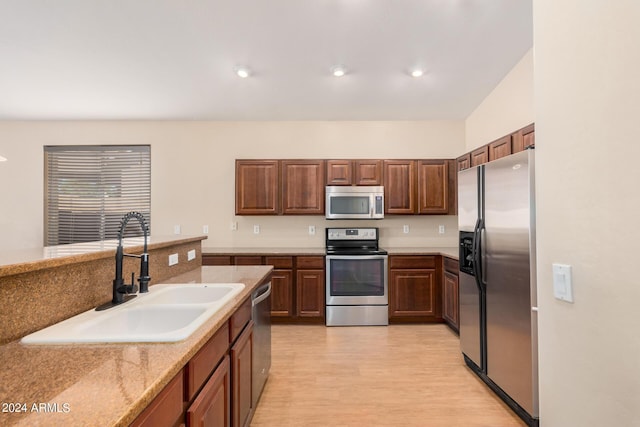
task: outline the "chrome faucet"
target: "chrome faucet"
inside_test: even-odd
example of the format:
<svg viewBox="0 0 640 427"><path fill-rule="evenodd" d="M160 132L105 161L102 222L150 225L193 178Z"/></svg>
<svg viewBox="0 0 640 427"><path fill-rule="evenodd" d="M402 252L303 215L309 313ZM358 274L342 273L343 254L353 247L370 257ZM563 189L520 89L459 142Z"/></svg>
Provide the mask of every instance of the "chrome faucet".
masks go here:
<svg viewBox="0 0 640 427"><path fill-rule="evenodd" d="M123 262L124 256L141 258L140 275L138 281L140 285L139 289L140 293L144 293L148 292L148 285L151 278L149 276L149 255L147 251L148 235L148 227L144 217L141 213L132 211L124 215L121 222L118 238L119 239L115 257L116 258L115 275L113 282L113 296L110 306L120 304L133 297L125 298L125 295L134 294L138 291L138 287L134 284L134 274L132 273L131 284L125 284L122 276ZM140 255L125 254L122 243L124 231L130 219L136 218L140 224L144 234L144 242L143 253Z"/></svg>

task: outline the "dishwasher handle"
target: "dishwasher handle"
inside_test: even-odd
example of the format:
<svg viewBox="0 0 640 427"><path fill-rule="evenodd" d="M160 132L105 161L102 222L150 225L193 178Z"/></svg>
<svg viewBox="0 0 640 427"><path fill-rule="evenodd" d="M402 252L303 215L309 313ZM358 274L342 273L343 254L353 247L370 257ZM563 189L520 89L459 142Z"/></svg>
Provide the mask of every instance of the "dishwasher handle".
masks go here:
<svg viewBox="0 0 640 427"><path fill-rule="evenodd" d="M271 293L271 282L269 282L261 288L258 290L266 289L265 291L252 300L252 307L254 307L259 304L267 298L268 298Z"/></svg>

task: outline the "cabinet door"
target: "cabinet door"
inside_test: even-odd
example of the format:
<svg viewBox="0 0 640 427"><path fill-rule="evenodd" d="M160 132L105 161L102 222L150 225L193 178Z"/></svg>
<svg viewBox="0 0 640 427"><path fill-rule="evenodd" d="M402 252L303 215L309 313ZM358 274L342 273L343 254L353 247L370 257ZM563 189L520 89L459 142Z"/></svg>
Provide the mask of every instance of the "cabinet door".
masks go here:
<svg viewBox="0 0 640 427"><path fill-rule="evenodd" d="M275 215L279 213L279 208L278 201L279 199L278 160L236 160L236 215Z"/></svg>
<svg viewBox="0 0 640 427"><path fill-rule="evenodd" d="M207 266L232 265L231 256L225 255L212 255L202 254L202 266Z"/></svg>
<svg viewBox="0 0 640 427"><path fill-rule="evenodd" d="M479 148L471 152L471 166L477 166L481 164L487 163L489 161L488 150L488 146L484 146Z"/></svg>
<svg viewBox="0 0 640 427"><path fill-rule="evenodd" d="M390 320L401 320L404 318L420 318L423 320L433 319L440 316L437 306L436 281L436 269L414 269L394 270L390 270L389 285L389 300Z"/></svg>
<svg viewBox="0 0 640 427"><path fill-rule="evenodd" d="M354 181L355 185L368 185L379 186L383 184L382 173L382 160L354 160L354 165L355 177Z"/></svg>
<svg viewBox="0 0 640 427"><path fill-rule="evenodd" d="M181 418L183 414L183 405L184 399L183 395L184 381L183 383L184 372L180 371L139 416L134 421L131 425L133 427L151 427L174 426Z"/></svg>
<svg viewBox="0 0 640 427"><path fill-rule="evenodd" d="M459 330L459 306L458 299L459 295L458 282L458 275L452 273L446 270L444 274L443 291L443 317L455 330Z"/></svg>
<svg viewBox="0 0 640 427"><path fill-rule="evenodd" d="M197 397L187 411L186 422L187 420L187 427L214 426L231 426L231 403L229 357L226 355L220 364L211 376Z"/></svg>
<svg viewBox="0 0 640 427"><path fill-rule="evenodd" d="M326 164L327 166L327 185L332 185L336 186L343 185L353 185L353 178L352 161L350 160L327 160Z"/></svg>
<svg viewBox="0 0 640 427"><path fill-rule="evenodd" d="M495 160L512 154L511 135L507 135L489 144L488 148L489 150L489 161Z"/></svg>
<svg viewBox="0 0 640 427"><path fill-rule="evenodd" d="M271 317L291 317L295 316L293 290L293 271L290 269L276 269L278 270L273 270L271 280L272 287L271 300Z"/></svg>
<svg viewBox="0 0 640 427"><path fill-rule="evenodd" d="M252 358L253 336L253 321L251 321L245 329L231 349L232 377L232 409L232 426L237 427L248 425L252 412Z"/></svg>
<svg viewBox="0 0 640 427"><path fill-rule="evenodd" d="M459 171L467 169L471 167L471 153L468 153L464 155L457 158L456 161L457 171Z"/></svg>
<svg viewBox="0 0 640 427"><path fill-rule="evenodd" d="M532 124L523 129L523 148L525 149L530 147L535 146L535 134L534 125Z"/></svg>
<svg viewBox="0 0 640 427"><path fill-rule="evenodd" d="M446 160L422 160L418 162L418 212L421 214L445 214L449 213L449 162Z"/></svg>
<svg viewBox="0 0 640 427"><path fill-rule="evenodd" d="M282 160L282 179L283 183L282 210L283 214L315 214L320 215L324 214L325 161L321 160Z"/></svg>
<svg viewBox="0 0 640 427"><path fill-rule="evenodd" d="M306 317L324 319L325 306L324 289L325 285L324 274L324 270L320 269L306 269L302 270L297 270L296 285L296 292L297 314L300 317Z"/></svg>
<svg viewBox="0 0 640 427"><path fill-rule="evenodd" d="M415 161L409 160L385 160L383 164L384 168L385 204L385 213L390 214L416 214L416 182Z"/></svg>

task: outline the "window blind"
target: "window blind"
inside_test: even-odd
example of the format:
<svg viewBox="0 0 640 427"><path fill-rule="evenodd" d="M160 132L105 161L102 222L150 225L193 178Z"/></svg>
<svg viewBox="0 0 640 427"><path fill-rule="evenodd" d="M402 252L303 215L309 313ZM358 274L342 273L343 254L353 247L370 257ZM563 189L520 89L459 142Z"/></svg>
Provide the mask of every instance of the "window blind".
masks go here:
<svg viewBox="0 0 640 427"><path fill-rule="evenodd" d="M113 239L118 237L121 218L129 211L137 211L143 214L150 226L151 190L150 145L101 145L97 146L44 146L45 171L44 175L45 183L44 242L45 246ZM125 231L125 237L141 236L143 233L137 222L131 222Z"/></svg>

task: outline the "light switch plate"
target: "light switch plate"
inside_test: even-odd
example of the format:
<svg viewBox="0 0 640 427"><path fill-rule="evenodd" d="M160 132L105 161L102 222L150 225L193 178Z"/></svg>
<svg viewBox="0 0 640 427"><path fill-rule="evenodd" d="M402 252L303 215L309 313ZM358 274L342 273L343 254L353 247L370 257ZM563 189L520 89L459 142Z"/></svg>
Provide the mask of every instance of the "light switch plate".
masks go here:
<svg viewBox="0 0 640 427"><path fill-rule="evenodd" d="M316 231L315 227L314 225L310 225L308 228L308 234L311 235L315 235Z"/></svg>
<svg viewBox="0 0 640 427"><path fill-rule="evenodd" d="M190 261L194 260L196 257L196 250L194 249L187 251L187 260Z"/></svg>
<svg viewBox="0 0 640 427"><path fill-rule="evenodd" d="M573 298L572 281L572 270L570 265L560 264L555 263L552 265L553 275L553 281L554 297L557 299L568 302L574 302Z"/></svg>

